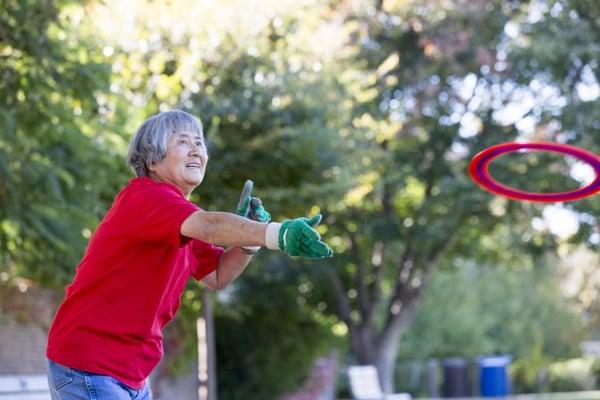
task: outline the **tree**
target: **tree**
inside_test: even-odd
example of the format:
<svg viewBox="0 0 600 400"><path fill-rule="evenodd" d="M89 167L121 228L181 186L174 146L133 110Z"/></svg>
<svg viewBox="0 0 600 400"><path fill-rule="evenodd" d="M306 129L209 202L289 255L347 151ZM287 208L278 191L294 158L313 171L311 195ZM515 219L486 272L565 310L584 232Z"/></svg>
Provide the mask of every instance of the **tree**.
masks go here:
<svg viewBox="0 0 600 400"><path fill-rule="evenodd" d="M207 9L201 2L190 8L189 2L181 2L156 3L135 12L141 22L136 31L123 34L117 30L129 26L125 23L115 23L116 35L111 29L115 12L109 12L110 20L103 21L103 4L93 8L98 29L108 29L117 72L113 78L127 100L142 107L141 114L152 113L165 108L180 107L202 118L209 149L210 159L205 180L191 199L207 210L234 210L245 178L255 180L256 195L265 196L265 205L277 220L316 212L314 195L334 192L340 184L325 173L338 161L337 129L350 107L339 108L341 89L322 58L301 47L304 35L313 36L311 25L322 23L320 14L328 5L298 7L290 1L282 13L280 1L273 2L273 8L280 11L264 10L235 26L235 21L220 16L220 9ZM227 396L274 396L298 383L329 337L323 335L333 323L311 308L296 303L302 279L297 273L298 265L287 258L274 261L258 258L250 268L259 268L261 281L248 271L230 290L235 300L216 307L216 318L220 392ZM189 289L183 297L181 316L167 335L166 346L172 355L183 356L170 366L177 371L194 356L194 320L200 309L199 296ZM296 361L284 378L280 377L282 354ZM281 272L290 267L290 275L271 279L266 269L273 268L274 263ZM181 32L173 30L173 24L155 16L168 14L177 19ZM201 14L206 24L199 24L191 16ZM213 40L219 43L217 48L209 48ZM251 287L264 287L257 294ZM249 337L255 345L248 349ZM132 43L145 43L137 49ZM145 29L152 25L151 35Z"/></svg>
<svg viewBox="0 0 600 400"><path fill-rule="evenodd" d="M103 108L98 98L108 91L110 80L110 65L99 48L76 23L79 7L68 1L51 2L30 0L26 1L2 1L0 16L0 268L12 276L28 277L45 285L60 286L69 278L97 221L106 208L108 199L123 179L125 169L113 161L120 154L114 147L122 143L122 138L103 123Z"/></svg>
<svg viewBox="0 0 600 400"><path fill-rule="evenodd" d="M7 184L0 188L0 241L4 264L34 278L64 280L77 257L69 248L82 248L91 229L127 174L115 157L125 155L125 138L145 116L165 108L180 107L202 116L212 156L206 180L193 199L206 209L233 209L244 179L251 178L276 219L295 217L308 211L325 213L325 226L320 229L338 253L330 264L312 265L313 291L306 303L338 317L348 328L350 348L358 362L377 364L386 390L391 392L394 363L403 333L415 317L431 274L444 262L458 256L487 264L504 265L527 253L532 259L557 248L558 238L532 229L531 218L541 216L542 206L504 200L478 189L465 174L468 161L479 149L518 137L563 141L599 150L597 98L592 96L597 85L598 53L586 45L572 46L597 37L598 6L592 1L421 1L331 2L307 2L301 7L289 0L265 2L264 9L252 16L237 12L245 2L231 2L231 11L182 1L139 6L135 29L117 9L132 6L118 1L87 4L85 8L71 3L6 3L0 30L3 57L1 113L5 127L0 138L0 173ZM553 154L514 154L493 162L494 176L508 184L535 191L571 188L581 183L566 175L574 165ZM597 202L586 200L568 205L581 214L581 228L571 241L598 248ZM87 42L90 29L107 43L101 48ZM18 199L32 205L33 213L23 209ZM177 26L162 15L177 16ZM76 25L82 14L90 24ZM29 156L25 169L21 155Z"/></svg>
<svg viewBox="0 0 600 400"><path fill-rule="evenodd" d="M353 149L356 162L350 173L358 179L343 203L329 200L327 221L338 254L335 258L336 272L330 275L339 317L348 327L351 350L359 363L377 365L386 392L393 389L392 377L400 339L415 317L431 274L443 262L456 256L491 261L506 261L524 252L538 256L557 247L556 237L536 233L530 226L532 217L540 215L543 208L532 204L508 201L477 189L467 177L467 164L475 153L490 145L525 137L552 140L562 138L553 128L552 115L577 119L582 115L569 110L573 96L563 97L554 80L542 81L551 95L538 96L532 78L546 75L545 64L535 62L536 52L524 63L521 59L531 52L527 44L545 48L556 43L538 33L524 42L505 33L512 24L527 27L526 17L539 2L460 1L445 3L421 1L409 7L393 2L374 2L349 20L355 27L354 39L362 47L356 61L359 69L352 78L362 78L362 83L354 93ZM565 174L570 169L559 156L531 154L526 157L515 155L493 162L494 176L507 184L533 191L559 190L576 186L580 183ZM563 140L593 148L597 145L587 131L572 130ZM534 97L534 103L515 115L515 103L525 92ZM529 109L538 128L534 136L520 124ZM565 2L549 2L562 4L556 18L567 19L573 5ZM572 204L575 209L589 210L591 199ZM510 232L505 243L494 242L495 233ZM569 58L562 53L564 70L571 70ZM586 37L588 28L584 25L578 33Z"/></svg>
<svg viewBox="0 0 600 400"><path fill-rule="evenodd" d="M600 112L598 108L600 90L598 85L600 81L599 72L600 55L590 43L596 43L600 38L599 22L600 6L597 2L589 0L575 0L540 2L532 5L532 17L516 23L514 33L520 45L512 47L511 62L518 67L512 73L519 83L532 85L536 83L548 86L559 93L562 107L556 107L549 112L541 113L539 108L531 110L540 125L550 128L549 137L556 141L571 143L599 154L600 144ZM572 203L566 207L579 213L580 230L572 237L572 244L583 243L596 252L600 247L600 229L597 216L600 211L598 201L591 200Z"/></svg>
<svg viewBox="0 0 600 400"><path fill-rule="evenodd" d="M445 268L436 271L425 294L421 311L408 331L401 346L404 356L426 359L457 356L474 357L483 354L510 354L517 358L526 358L537 345L541 345L541 351L546 357L563 358L579 354L578 344L583 336L585 330L573 304L564 301L558 281L559 276L555 267L546 260L531 268L514 268L482 266L471 264L457 265L451 269Z"/></svg>
<svg viewBox="0 0 600 400"><path fill-rule="evenodd" d="M297 388L300 382L307 377L315 358L328 353L341 344L330 332L335 319L328 318L314 308L307 306L307 298L311 297L311 282L305 268L290 268L284 257L263 257L260 267L248 271L227 300L221 303L221 310L217 313L216 326L218 338L217 354L221 368L219 374L219 392L222 397L232 400L254 398L274 399Z"/></svg>

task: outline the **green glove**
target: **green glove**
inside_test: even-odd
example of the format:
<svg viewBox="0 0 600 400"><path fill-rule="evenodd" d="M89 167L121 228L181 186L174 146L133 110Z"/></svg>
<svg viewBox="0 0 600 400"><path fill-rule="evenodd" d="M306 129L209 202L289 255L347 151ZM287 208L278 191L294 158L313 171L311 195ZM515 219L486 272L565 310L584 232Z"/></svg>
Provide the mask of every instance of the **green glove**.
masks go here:
<svg viewBox="0 0 600 400"><path fill-rule="evenodd" d="M267 223L271 221L271 216L262 205L262 201L257 197L252 197L251 194L253 187L253 183L251 180L247 180L244 186L237 209L236 214L258 222Z"/></svg>
<svg viewBox="0 0 600 400"><path fill-rule="evenodd" d="M325 243L321 239L320 235L315 229L320 222L322 217L319 213L310 219L306 218L299 218L291 220L287 220L282 223L279 231L278 240L279 247L290 256L318 259L320 258L333 257L333 250Z"/></svg>

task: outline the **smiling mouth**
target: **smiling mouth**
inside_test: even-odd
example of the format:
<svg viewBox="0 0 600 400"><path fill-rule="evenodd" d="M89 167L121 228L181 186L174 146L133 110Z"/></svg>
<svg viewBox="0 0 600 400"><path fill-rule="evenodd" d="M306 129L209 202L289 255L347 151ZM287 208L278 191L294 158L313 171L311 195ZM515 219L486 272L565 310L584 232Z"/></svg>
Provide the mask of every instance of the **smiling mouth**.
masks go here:
<svg viewBox="0 0 600 400"><path fill-rule="evenodd" d="M185 164L186 168L190 168L194 169L195 168L199 169L201 168L201 164L199 163L191 162L193 163L187 163L186 166Z"/></svg>

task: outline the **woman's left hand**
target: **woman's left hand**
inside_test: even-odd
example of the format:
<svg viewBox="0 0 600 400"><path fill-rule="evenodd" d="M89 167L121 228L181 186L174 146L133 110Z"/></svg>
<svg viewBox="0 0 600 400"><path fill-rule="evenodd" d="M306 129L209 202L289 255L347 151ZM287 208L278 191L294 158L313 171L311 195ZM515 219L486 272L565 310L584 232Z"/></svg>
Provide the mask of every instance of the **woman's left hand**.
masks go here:
<svg viewBox="0 0 600 400"><path fill-rule="evenodd" d="M237 209L236 214L261 223L267 223L271 221L271 216L264 207L260 198L250 196L253 188L253 183L251 180L247 180L244 187Z"/></svg>

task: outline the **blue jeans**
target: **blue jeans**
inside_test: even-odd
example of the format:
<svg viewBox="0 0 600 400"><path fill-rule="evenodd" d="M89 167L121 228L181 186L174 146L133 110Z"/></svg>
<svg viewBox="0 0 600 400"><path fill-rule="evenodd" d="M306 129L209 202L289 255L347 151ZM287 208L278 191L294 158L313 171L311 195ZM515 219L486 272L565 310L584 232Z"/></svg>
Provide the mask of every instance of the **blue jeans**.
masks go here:
<svg viewBox="0 0 600 400"><path fill-rule="evenodd" d="M61 365L48 359L48 381L52 400L147 400L151 400L151 393L146 383L142 389L132 389L114 378L109 376L90 373Z"/></svg>

